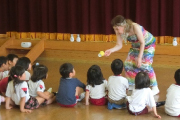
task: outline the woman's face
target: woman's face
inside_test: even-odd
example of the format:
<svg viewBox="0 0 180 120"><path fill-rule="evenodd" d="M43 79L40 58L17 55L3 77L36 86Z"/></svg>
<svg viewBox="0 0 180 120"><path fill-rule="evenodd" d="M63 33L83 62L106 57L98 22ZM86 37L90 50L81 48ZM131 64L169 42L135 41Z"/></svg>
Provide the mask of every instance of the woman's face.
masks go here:
<svg viewBox="0 0 180 120"><path fill-rule="evenodd" d="M113 28L116 34L123 34L124 32L124 26L113 26Z"/></svg>

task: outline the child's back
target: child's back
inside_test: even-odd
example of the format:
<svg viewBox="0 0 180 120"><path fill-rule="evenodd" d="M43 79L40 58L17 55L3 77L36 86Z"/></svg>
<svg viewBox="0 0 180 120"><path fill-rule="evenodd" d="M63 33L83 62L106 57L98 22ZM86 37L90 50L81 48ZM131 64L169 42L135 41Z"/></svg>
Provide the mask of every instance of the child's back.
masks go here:
<svg viewBox="0 0 180 120"><path fill-rule="evenodd" d="M97 99L99 99L106 96L107 81L105 80L103 80L103 83L99 85L95 85L93 88L91 85L87 85L86 88L86 92L88 89L89 93L90 98Z"/></svg>
<svg viewBox="0 0 180 120"><path fill-rule="evenodd" d="M97 65L92 65L88 70L87 74L87 78L86 95L86 105L89 105L89 100L91 104L98 105L105 105L107 102L106 96L107 86L107 82L104 78L100 67Z"/></svg>
<svg viewBox="0 0 180 120"><path fill-rule="evenodd" d="M122 60L118 59L116 59L112 61L111 65L111 69L114 75L110 76L108 80L108 109L110 110L114 108L119 109L125 108L126 106L126 90L128 90L129 86L128 81L127 79L121 76L121 74L123 70L123 64Z"/></svg>
<svg viewBox="0 0 180 120"><path fill-rule="evenodd" d="M44 92L45 88L44 82L41 80L37 80L39 81L34 82L31 80L28 81L29 88L29 92L30 96L34 97L38 96L37 93L37 91Z"/></svg>
<svg viewBox="0 0 180 120"><path fill-rule="evenodd" d="M82 83L76 78L61 78L60 83L60 84L56 98L57 102L64 105L70 105L76 103L76 97L75 95L76 91L76 87L78 87L78 86L85 89L85 85Z"/></svg>
<svg viewBox="0 0 180 120"><path fill-rule="evenodd" d="M176 70L176 71L174 75L174 78L176 82L176 84L172 84L167 90L166 98L165 107L165 111L168 115L175 116L179 116L180 118L180 91L179 93L180 89L180 69Z"/></svg>
<svg viewBox="0 0 180 120"><path fill-rule="evenodd" d="M19 84L15 85L15 86L14 88L13 81L10 81L8 84L8 86L6 92L6 96L10 97L14 102L16 105L20 105L21 96L22 97L26 97L26 101L24 102L27 102L29 98L30 98L29 93L27 82L23 82ZM15 91L14 89L15 87Z"/></svg>
<svg viewBox="0 0 180 120"><path fill-rule="evenodd" d="M62 76L60 80L60 83L57 95L56 94L56 99L59 105L65 107L74 107L76 104L79 98L79 94L80 96L80 100L84 98L84 94L80 95L80 87L81 88L83 88L85 92L85 85L76 78L72 78L75 76L75 71L73 65L70 63L65 63L62 65L61 66L59 71Z"/></svg>
<svg viewBox="0 0 180 120"><path fill-rule="evenodd" d="M128 81L127 79L121 76L110 76L108 80L108 97L113 100L119 100L127 96L126 94L126 90L127 90L129 86Z"/></svg>
<svg viewBox="0 0 180 120"><path fill-rule="evenodd" d="M131 96L127 96L127 99L129 103L129 109L134 112L139 112L143 110L146 106L146 105L149 106L156 106L154 98L152 92L150 88L144 88L140 89L135 89L132 94Z"/></svg>
<svg viewBox="0 0 180 120"><path fill-rule="evenodd" d="M180 116L180 91L179 93L180 89L180 85L172 84L167 90L166 98L165 107L165 111L168 115L175 116Z"/></svg>
<svg viewBox="0 0 180 120"><path fill-rule="evenodd" d="M153 111L155 116L159 118L161 118L162 117L158 115L156 109L156 105L153 94L150 88L149 89L150 83L150 79L147 73L145 72L140 72L136 75L135 80L135 90L133 90L133 92L131 96L127 96L127 109L130 114L136 115L140 115L145 114L151 111Z"/></svg>

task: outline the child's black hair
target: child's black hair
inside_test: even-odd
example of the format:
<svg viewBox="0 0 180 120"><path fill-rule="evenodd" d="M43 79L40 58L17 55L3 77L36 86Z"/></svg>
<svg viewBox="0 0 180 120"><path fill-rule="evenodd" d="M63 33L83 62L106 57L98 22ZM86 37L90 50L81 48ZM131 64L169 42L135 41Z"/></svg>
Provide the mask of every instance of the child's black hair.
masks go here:
<svg viewBox="0 0 180 120"><path fill-rule="evenodd" d="M8 62L9 61L13 61L15 57L16 58L20 58L16 55L14 54L8 54L7 57Z"/></svg>
<svg viewBox="0 0 180 120"><path fill-rule="evenodd" d="M4 56L0 56L0 67L2 67L2 65L7 63L7 57Z"/></svg>
<svg viewBox="0 0 180 120"><path fill-rule="evenodd" d="M43 65L39 65L35 67L33 71L33 73L31 77L31 80L34 82L36 82L43 79L46 79L48 70L49 69L45 66Z"/></svg>
<svg viewBox="0 0 180 120"><path fill-rule="evenodd" d="M70 63L65 63L61 65L59 71L63 79L64 78L68 78L70 73L72 73L74 68L72 64Z"/></svg>
<svg viewBox="0 0 180 120"><path fill-rule="evenodd" d="M123 69L123 64L122 60L118 59L116 59L112 61L111 65L111 69L114 74L115 76L116 74L116 76L121 74Z"/></svg>
<svg viewBox="0 0 180 120"><path fill-rule="evenodd" d="M140 72L136 75L135 80L135 89L137 89L148 88L150 85L150 79L147 73L145 72Z"/></svg>
<svg viewBox="0 0 180 120"><path fill-rule="evenodd" d="M180 69L176 70L176 71L174 75L174 78L176 82L176 84L180 85Z"/></svg>
<svg viewBox="0 0 180 120"><path fill-rule="evenodd" d="M93 88L95 85L99 85L103 83L104 78L100 68L98 65L93 65L88 69L87 76L87 84L92 86Z"/></svg>
<svg viewBox="0 0 180 120"><path fill-rule="evenodd" d="M40 65L39 64L39 63L36 63L32 65L32 70L36 69L34 68Z"/></svg>
<svg viewBox="0 0 180 120"><path fill-rule="evenodd" d="M10 81L8 81L9 82L13 80L14 92L16 93L16 90L15 90L15 85L22 83L24 81L19 79L19 76L22 76L25 71L25 69L22 66L15 66L11 68L10 72L9 73L10 76L9 76L10 78L8 80L10 80ZM10 79L11 79L11 80Z"/></svg>
<svg viewBox="0 0 180 120"><path fill-rule="evenodd" d="M26 70L28 70L29 66L29 65L31 62L29 58L25 57L20 57L22 58L19 58L16 64L17 65L21 66Z"/></svg>

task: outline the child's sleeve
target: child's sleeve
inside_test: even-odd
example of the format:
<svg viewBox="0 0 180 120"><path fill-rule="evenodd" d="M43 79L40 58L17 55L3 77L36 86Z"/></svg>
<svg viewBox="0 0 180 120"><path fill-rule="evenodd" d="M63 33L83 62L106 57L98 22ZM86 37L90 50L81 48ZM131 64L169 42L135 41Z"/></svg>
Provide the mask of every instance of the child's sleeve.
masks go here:
<svg viewBox="0 0 180 120"><path fill-rule="evenodd" d="M90 91L90 86L88 84L86 87L86 91Z"/></svg>
<svg viewBox="0 0 180 120"><path fill-rule="evenodd" d="M125 77L126 81L125 83L126 89L129 89L129 84L127 79Z"/></svg>
<svg viewBox="0 0 180 120"><path fill-rule="evenodd" d="M156 107L156 103L155 102L154 97L151 90L149 89L148 99L147 102L148 100L147 104L148 106L152 108L152 107Z"/></svg>
<svg viewBox="0 0 180 120"><path fill-rule="evenodd" d="M80 81L81 80L76 79L77 81L78 86L84 89L84 92L86 88L85 84Z"/></svg>
<svg viewBox="0 0 180 120"><path fill-rule="evenodd" d="M21 98L26 96L27 95L29 91L28 92L28 87L27 82L23 82L20 88L20 96Z"/></svg>
<svg viewBox="0 0 180 120"><path fill-rule="evenodd" d="M40 81L42 82L39 82L37 89L37 91L44 92L45 88L44 82Z"/></svg>

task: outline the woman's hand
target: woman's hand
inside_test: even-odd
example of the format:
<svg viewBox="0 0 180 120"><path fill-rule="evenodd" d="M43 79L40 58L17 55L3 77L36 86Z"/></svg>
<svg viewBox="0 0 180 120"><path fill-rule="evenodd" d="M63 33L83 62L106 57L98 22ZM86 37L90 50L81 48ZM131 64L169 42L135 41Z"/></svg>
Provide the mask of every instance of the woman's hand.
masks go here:
<svg viewBox="0 0 180 120"><path fill-rule="evenodd" d="M108 57L106 56L108 56L112 53L110 49L108 49L107 51L106 49L104 56Z"/></svg>
<svg viewBox="0 0 180 120"><path fill-rule="evenodd" d="M138 68L140 68L142 63L142 58L138 57L136 61L136 64Z"/></svg>

